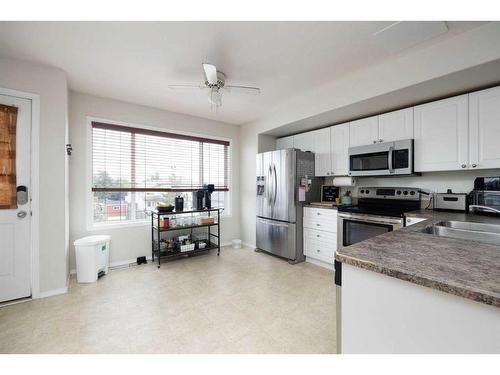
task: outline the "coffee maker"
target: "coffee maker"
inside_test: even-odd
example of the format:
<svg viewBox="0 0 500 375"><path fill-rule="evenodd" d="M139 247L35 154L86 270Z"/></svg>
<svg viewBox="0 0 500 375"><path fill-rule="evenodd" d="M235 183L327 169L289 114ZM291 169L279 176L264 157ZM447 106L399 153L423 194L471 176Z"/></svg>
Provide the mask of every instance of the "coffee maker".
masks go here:
<svg viewBox="0 0 500 375"><path fill-rule="evenodd" d="M215 189L214 184L206 184L208 185L204 185L204 197L205 203L204 201L205 208L210 209L212 208L211 201L211 195Z"/></svg>
<svg viewBox="0 0 500 375"><path fill-rule="evenodd" d="M193 192L193 209L196 210L211 209L211 194L215 189L214 184L207 184L202 186L204 188Z"/></svg>

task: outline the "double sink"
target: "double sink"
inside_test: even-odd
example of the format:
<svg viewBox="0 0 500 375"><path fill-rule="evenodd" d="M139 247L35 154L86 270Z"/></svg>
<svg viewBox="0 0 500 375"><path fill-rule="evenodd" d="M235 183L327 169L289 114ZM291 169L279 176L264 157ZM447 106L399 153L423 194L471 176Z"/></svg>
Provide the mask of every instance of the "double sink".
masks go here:
<svg viewBox="0 0 500 375"><path fill-rule="evenodd" d="M458 239L470 240L493 244L500 245L500 225L492 224L479 223L456 221L440 221L423 229L422 232L438 236L455 238Z"/></svg>

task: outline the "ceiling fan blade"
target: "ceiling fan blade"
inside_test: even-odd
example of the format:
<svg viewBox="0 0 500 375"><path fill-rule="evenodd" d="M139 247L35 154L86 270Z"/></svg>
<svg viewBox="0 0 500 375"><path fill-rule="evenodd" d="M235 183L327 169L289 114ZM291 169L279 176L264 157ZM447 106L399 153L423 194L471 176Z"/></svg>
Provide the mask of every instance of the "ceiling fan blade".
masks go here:
<svg viewBox="0 0 500 375"><path fill-rule="evenodd" d="M196 89L203 89L208 88L204 85L185 85L179 84L181 85L168 85L168 88L171 89L175 90Z"/></svg>
<svg viewBox="0 0 500 375"><path fill-rule="evenodd" d="M206 81L210 84L217 84L217 79L218 81L217 74L217 70L215 66L211 64L205 63L202 64L205 73Z"/></svg>
<svg viewBox="0 0 500 375"><path fill-rule="evenodd" d="M261 92L260 88L247 86L227 85L223 87L228 90L230 92L248 94L253 95L257 95L261 93Z"/></svg>

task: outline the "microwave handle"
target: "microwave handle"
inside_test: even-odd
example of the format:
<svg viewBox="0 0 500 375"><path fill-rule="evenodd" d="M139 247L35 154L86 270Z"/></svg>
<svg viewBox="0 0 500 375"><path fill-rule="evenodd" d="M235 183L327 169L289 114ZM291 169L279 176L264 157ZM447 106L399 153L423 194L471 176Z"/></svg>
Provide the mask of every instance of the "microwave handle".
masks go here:
<svg viewBox="0 0 500 375"><path fill-rule="evenodd" d="M394 173L393 164L393 155L394 149L391 145L391 147L389 147L388 160L388 165L389 173Z"/></svg>

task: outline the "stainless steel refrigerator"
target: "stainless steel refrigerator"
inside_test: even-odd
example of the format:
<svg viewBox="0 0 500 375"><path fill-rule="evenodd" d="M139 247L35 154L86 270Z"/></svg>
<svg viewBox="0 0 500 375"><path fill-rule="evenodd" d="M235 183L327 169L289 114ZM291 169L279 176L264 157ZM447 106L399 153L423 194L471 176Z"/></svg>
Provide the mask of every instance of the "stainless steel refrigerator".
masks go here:
<svg viewBox="0 0 500 375"><path fill-rule="evenodd" d="M320 186L314 178L314 154L309 152L303 152L297 149L285 149L257 154L257 166L256 181L257 185L256 241L257 250L261 250L287 259L292 263L304 261L302 227L303 205L319 198ZM301 198L299 189L309 179L312 183L307 191Z"/></svg>

